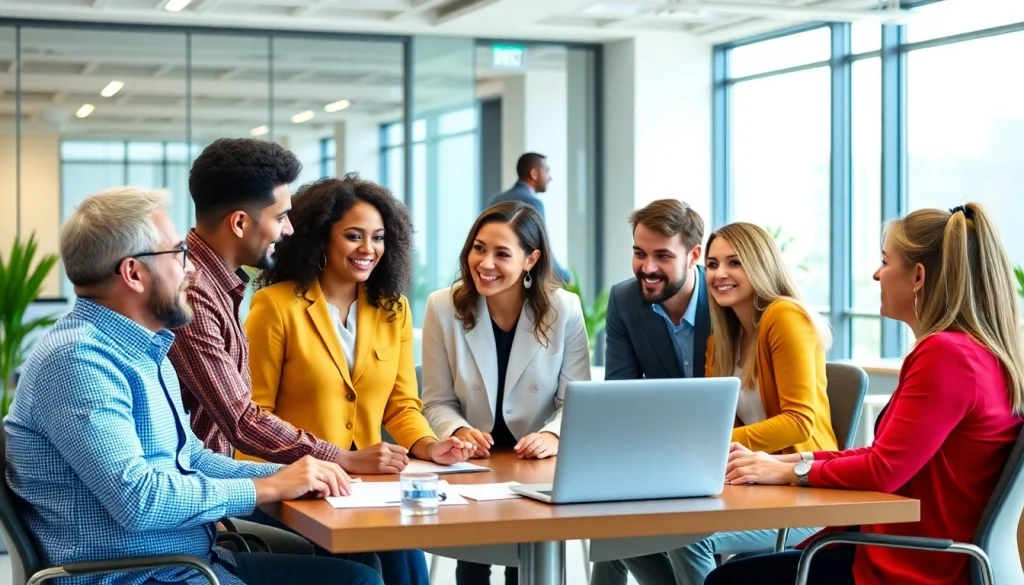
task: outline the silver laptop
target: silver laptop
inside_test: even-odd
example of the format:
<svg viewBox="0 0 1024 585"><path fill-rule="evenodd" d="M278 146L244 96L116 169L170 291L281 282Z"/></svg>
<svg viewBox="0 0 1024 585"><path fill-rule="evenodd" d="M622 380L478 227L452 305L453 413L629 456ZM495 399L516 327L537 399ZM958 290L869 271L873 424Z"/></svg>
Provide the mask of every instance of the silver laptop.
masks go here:
<svg viewBox="0 0 1024 585"><path fill-rule="evenodd" d="M740 385L738 377L722 378L654 379L571 382L566 391L559 448L553 484L527 484L510 486L515 493L549 503L576 503L714 496L722 492Z"/></svg>

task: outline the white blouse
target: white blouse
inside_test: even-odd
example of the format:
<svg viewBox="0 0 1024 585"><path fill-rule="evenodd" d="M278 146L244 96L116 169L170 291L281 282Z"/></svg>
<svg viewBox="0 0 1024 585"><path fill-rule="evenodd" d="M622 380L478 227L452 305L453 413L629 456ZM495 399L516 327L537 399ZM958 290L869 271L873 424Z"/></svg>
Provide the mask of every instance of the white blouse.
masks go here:
<svg viewBox="0 0 1024 585"><path fill-rule="evenodd" d="M336 328L347 363L350 373L354 370L354 359L357 328L356 329L357 315L357 302L353 301L348 310L346 319L344 323L342 322L340 310L332 304L328 303L328 309L335 324Z"/></svg>
<svg viewBox="0 0 1024 585"><path fill-rule="evenodd" d="M737 411L737 416L744 425L750 425L765 420L766 416L762 402L758 384L755 381L754 388L741 387L738 400ZM742 370L738 365L734 371L734 375L742 379Z"/></svg>

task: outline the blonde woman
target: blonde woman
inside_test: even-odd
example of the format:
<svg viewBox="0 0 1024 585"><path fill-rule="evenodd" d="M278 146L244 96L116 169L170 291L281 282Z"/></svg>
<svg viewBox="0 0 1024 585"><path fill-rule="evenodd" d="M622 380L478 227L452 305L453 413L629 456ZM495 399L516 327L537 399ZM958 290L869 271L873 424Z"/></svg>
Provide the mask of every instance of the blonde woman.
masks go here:
<svg viewBox="0 0 1024 585"><path fill-rule="evenodd" d="M921 522L859 526L862 533L948 539L972 543L981 517L1021 429L1024 410L1024 361L1018 331L1019 313L1011 264L988 214L974 202L948 210L922 209L892 223L885 238L881 266L873 276L881 285L881 315L907 323L918 339L902 365L899 384L879 420L872 445L844 451L774 455L737 451L731 454L726 480L731 483L782 484L887 492L919 500ZM899 583L907 585L970 585L970 558L961 555L878 547L855 548L843 545L819 552L812 567L809 583L834 585ZM707 585L754 582L764 585L794 582L800 551L793 551L727 563L708 577Z"/></svg>
<svg viewBox="0 0 1024 585"><path fill-rule="evenodd" d="M831 424L830 409L826 393L825 354L831 342L830 330L802 299L786 269L778 245L764 229L749 223L732 223L710 235L705 253L706 277L713 332L707 343L706 377L737 376L742 382L733 437L734 448L779 453L837 449L837 443ZM643 585L681 584L700 585L716 565L715 554L772 551L778 532L774 530L717 533L691 545L668 552L660 575L654 575L649 562ZM791 529L787 544L794 545L815 532L813 528ZM637 561L626 560L627 568Z"/></svg>

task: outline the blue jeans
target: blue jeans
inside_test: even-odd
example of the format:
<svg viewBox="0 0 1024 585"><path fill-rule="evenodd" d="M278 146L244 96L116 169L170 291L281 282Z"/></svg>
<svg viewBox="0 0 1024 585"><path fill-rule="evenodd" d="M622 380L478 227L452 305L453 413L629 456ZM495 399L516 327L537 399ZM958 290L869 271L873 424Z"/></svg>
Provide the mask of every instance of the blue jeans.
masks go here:
<svg viewBox="0 0 1024 585"><path fill-rule="evenodd" d="M762 553L774 551L778 530L755 530L753 531L725 532L716 533L690 545L666 552L602 563L595 565L591 585L624 585L626 581L626 569L635 576L640 585L702 585L708 575L717 567L716 556L744 553ZM818 531L818 528L795 528L789 530L786 546L794 546Z"/></svg>
<svg viewBox="0 0 1024 585"><path fill-rule="evenodd" d="M241 553L234 555L236 565L232 567L229 563L224 566L247 585L383 585L384 581L372 568L355 562L334 558L297 555L254 553Z"/></svg>

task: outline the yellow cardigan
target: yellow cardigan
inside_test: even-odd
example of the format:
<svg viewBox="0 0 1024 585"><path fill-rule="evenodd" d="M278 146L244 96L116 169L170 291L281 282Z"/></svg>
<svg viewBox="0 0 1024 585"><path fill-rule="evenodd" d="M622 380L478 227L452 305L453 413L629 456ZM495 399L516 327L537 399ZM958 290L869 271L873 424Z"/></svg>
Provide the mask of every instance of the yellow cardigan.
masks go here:
<svg viewBox="0 0 1024 585"><path fill-rule="evenodd" d="M837 450L837 442L831 424L830 408L826 391L827 386L824 351L815 328L801 308L794 301L778 300L771 304L762 315L758 329L757 354L757 380L766 420L741 427L738 420L731 439L755 451L786 454L804 451ZM714 371L714 336L708 338L706 358L706 376L712 376Z"/></svg>
<svg viewBox="0 0 1024 585"><path fill-rule="evenodd" d="M254 402L284 420L348 451L352 443L361 449L381 442L382 423L397 443L407 448L425 437L436 438L422 412L415 372L413 353L413 321L407 298L401 297L402 310L389 322L389 311L367 304L365 288L360 284L358 294L354 372L350 370L336 328L319 284L314 282L306 296L312 303L296 295L294 282L283 282L255 292L245 325L250 347L250 361ZM240 454L240 458L253 459Z"/></svg>

